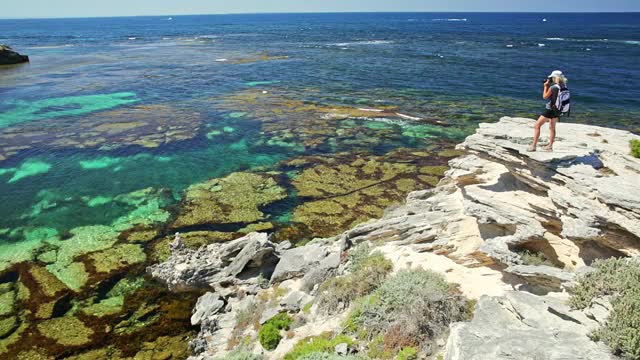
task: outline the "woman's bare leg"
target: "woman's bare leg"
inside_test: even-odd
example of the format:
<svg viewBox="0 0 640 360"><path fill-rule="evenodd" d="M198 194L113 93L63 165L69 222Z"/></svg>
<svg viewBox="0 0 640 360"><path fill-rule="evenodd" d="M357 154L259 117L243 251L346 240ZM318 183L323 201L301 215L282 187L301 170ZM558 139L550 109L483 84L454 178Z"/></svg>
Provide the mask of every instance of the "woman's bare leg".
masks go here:
<svg viewBox="0 0 640 360"><path fill-rule="evenodd" d="M550 151L554 150L553 149L553 145L555 141L556 133L556 125L559 119L557 118L552 118L554 119L550 119L550 124L549 122L550 130L550 138L549 143L545 148L545 150Z"/></svg>
<svg viewBox="0 0 640 360"><path fill-rule="evenodd" d="M529 148L529 151L535 151L537 147L538 142L540 135L540 130L543 124L550 120L549 119L541 115L535 124L534 129L534 133L533 142Z"/></svg>

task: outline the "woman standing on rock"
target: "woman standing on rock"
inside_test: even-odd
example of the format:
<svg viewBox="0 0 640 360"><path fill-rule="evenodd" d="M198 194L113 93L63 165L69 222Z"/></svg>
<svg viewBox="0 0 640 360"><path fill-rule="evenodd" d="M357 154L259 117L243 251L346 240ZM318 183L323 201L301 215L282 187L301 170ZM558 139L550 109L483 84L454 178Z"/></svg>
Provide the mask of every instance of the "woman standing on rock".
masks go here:
<svg viewBox="0 0 640 360"><path fill-rule="evenodd" d="M553 151L553 146L556 134L556 124L560 117L568 113L569 105L569 93L566 85L568 80L561 71L557 70L551 73L544 83L543 90L543 98L549 100L544 111L535 124L535 129L533 142L527 150L531 152L536 151L537 145L540 135L540 129L544 123L550 122L550 137L548 145L544 147L544 151ZM558 103L559 96L561 101Z"/></svg>

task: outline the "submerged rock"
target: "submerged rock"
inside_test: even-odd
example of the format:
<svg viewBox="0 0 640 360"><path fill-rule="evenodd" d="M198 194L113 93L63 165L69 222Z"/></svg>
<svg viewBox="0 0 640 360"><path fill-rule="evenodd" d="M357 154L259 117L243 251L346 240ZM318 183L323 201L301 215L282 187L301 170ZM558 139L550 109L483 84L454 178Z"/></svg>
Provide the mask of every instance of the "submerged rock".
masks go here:
<svg viewBox="0 0 640 360"><path fill-rule="evenodd" d="M10 47L6 45L0 45L0 65L9 65L22 63L29 62L29 56L19 54Z"/></svg>
<svg viewBox="0 0 640 360"><path fill-rule="evenodd" d="M65 316L65 317L50 319L38 324L37 328L42 335L55 341L60 345L69 346L78 346L86 344L90 341L94 331L89 328L81 321L78 318L70 316Z"/></svg>

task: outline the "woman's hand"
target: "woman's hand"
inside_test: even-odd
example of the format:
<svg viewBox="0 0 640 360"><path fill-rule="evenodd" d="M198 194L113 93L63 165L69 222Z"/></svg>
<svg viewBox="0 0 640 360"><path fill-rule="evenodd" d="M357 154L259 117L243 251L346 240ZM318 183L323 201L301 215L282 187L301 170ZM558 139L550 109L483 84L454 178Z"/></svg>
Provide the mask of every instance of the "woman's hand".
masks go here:
<svg viewBox="0 0 640 360"><path fill-rule="evenodd" d="M544 82L544 86L547 87L550 85L550 81L551 81L549 78Z"/></svg>

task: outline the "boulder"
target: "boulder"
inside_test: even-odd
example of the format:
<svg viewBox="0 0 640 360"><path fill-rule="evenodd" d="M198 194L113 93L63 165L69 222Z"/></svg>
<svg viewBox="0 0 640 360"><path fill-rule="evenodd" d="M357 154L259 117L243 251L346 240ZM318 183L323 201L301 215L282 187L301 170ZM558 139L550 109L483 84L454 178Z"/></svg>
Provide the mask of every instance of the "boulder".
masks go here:
<svg viewBox="0 0 640 360"><path fill-rule="evenodd" d="M539 296L516 291L507 293L504 297L482 297L477 306L474 318L471 322L454 324L445 351L445 360L510 360L514 359L523 360L561 360L572 359L595 360L616 359L608 350L605 344L591 341L587 335L600 324L579 311L571 310L565 303L567 299L545 296Z"/></svg>
<svg viewBox="0 0 640 360"><path fill-rule="evenodd" d="M183 250L173 253L167 261L147 268L147 272L154 278L166 284L171 291L186 291L215 288L219 284L229 285L236 283L250 282L261 274L269 276L278 259L275 253L275 245L269 240L267 235L262 233L250 233L242 238L225 243L208 245L195 250Z"/></svg>
<svg viewBox="0 0 640 360"><path fill-rule="evenodd" d="M280 260L275 269L272 275L271 280L272 283L279 282L296 277L302 276L314 267L321 263L329 254L329 248L322 244L311 244L304 246L287 250L281 253Z"/></svg>
<svg viewBox="0 0 640 360"><path fill-rule="evenodd" d="M29 57L25 55L22 55L14 51L11 47L4 45L0 45L0 65L7 65L18 64L22 63L29 62Z"/></svg>
<svg viewBox="0 0 640 360"><path fill-rule="evenodd" d="M202 320L208 319L212 316L217 314L221 310L225 307L225 303L219 295L214 293L209 292L199 298L197 302L195 307L194 312L191 318L191 324L196 325L200 324Z"/></svg>

